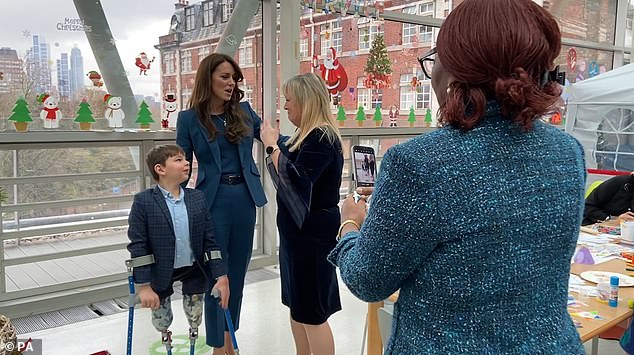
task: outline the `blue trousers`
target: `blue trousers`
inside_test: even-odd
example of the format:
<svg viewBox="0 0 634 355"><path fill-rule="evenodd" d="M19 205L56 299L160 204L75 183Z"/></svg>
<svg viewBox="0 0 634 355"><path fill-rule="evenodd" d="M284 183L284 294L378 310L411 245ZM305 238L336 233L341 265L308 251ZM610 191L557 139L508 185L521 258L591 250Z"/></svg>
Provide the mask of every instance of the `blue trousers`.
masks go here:
<svg viewBox="0 0 634 355"><path fill-rule="evenodd" d="M245 183L234 185L220 184L215 199L210 208L215 239L220 248L222 256L228 266L228 274L230 289L229 309L235 329L238 330L245 277L252 253L254 230L256 218L256 207L246 185ZM228 329L224 321L224 312L218 305L217 300L206 294L205 299L205 311L206 341L209 346L220 347L224 344L224 331Z"/></svg>

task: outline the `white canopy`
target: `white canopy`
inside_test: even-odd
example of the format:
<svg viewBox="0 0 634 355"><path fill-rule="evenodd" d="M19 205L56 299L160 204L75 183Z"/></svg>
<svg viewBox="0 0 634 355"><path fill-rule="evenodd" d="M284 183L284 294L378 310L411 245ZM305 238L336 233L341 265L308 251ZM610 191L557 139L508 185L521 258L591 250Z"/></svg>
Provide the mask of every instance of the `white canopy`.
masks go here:
<svg viewBox="0 0 634 355"><path fill-rule="evenodd" d="M570 133L580 141L584 148L586 156L587 167L609 170L634 171L634 64L629 64L578 83L572 84L569 90L569 99L566 116L566 132Z"/></svg>

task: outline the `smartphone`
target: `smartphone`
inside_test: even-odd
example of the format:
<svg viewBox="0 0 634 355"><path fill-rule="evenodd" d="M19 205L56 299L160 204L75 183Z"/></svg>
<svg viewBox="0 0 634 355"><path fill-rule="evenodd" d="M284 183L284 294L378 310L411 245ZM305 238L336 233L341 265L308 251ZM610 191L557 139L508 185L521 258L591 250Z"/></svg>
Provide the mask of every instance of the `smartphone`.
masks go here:
<svg viewBox="0 0 634 355"><path fill-rule="evenodd" d="M367 146L351 146L351 156L353 168L353 179L356 183L356 187L361 187L374 186L377 173L377 166L374 148Z"/></svg>

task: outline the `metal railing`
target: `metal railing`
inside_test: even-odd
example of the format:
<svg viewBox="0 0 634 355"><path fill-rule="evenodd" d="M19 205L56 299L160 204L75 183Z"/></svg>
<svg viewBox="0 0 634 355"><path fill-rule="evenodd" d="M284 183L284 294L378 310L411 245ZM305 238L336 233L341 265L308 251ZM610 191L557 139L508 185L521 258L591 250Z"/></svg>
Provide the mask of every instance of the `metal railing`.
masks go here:
<svg viewBox="0 0 634 355"><path fill-rule="evenodd" d="M125 295L125 269L121 264L121 272L47 285L20 289L7 292L7 268L41 262L109 252L125 249L127 242L96 245L69 250L55 251L8 257L5 253L5 243L17 243L34 238L84 232L116 227L123 228L127 227L127 212L135 194L151 185L152 179L144 165L144 158L148 151L158 144L174 143L175 137L174 132L78 132L47 131L23 133L0 133L0 154L13 155L13 176L0 175L0 185L9 191L11 201L0 206L0 289L0 307L6 315L19 316L40 311L47 311L66 306L84 304ZM108 149L113 147L125 149L134 163L134 168L120 171L96 171L56 174L25 172L18 169L22 152L37 150L76 149ZM27 201L21 194L20 186L37 184L62 183L71 187L79 181L122 178L133 181L127 189L114 196L100 195L42 201L36 198ZM351 191L349 145L374 145L379 162L386 147L398 143L429 129L413 128L361 128L357 129L342 129L346 159L341 192L343 196ZM262 209L259 209L255 245L251 268L257 268L278 263L275 251L264 254L262 250L263 238L278 238L263 235ZM104 210L98 212L70 213L23 219L20 214L30 211L49 211L76 210L95 205L105 206ZM256 160L261 169L263 161L261 149L256 149Z"/></svg>

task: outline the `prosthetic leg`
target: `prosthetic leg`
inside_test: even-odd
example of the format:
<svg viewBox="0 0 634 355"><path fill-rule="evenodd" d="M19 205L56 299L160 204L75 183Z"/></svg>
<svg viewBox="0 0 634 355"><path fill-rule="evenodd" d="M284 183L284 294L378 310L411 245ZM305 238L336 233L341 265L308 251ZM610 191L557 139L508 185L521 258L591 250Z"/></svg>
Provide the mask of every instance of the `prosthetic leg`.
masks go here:
<svg viewBox="0 0 634 355"><path fill-rule="evenodd" d="M200 325L202 320L203 306L203 300L204 294L195 294L193 295L183 295L183 306L186 317L190 327L189 331L190 347L190 355L194 355L195 350L195 346L196 340L198 336L198 328Z"/></svg>
<svg viewBox="0 0 634 355"><path fill-rule="evenodd" d="M134 284L133 268L153 264L154 262L154 257L155 256L151 255L144 256L126 260L125 262L127 269L129 288L130 295L128 300L129 310L128 325L127 342L127 346L126 355L131 355L132 349L132 337L133 329L134 309L136 301L135 287Z"/></svg>
<svg viewBox="0 0 634 355"><path fill-rule="evenodd" d="M171 307L171 297L168 296L161 300L158 310L152 310L152 323L155 328L161 333L161 338L162 342L165 346L167 354L172 355L172 344L172 337L171 339L172 332L168 330L173 320L173 313Z"/></svg>

